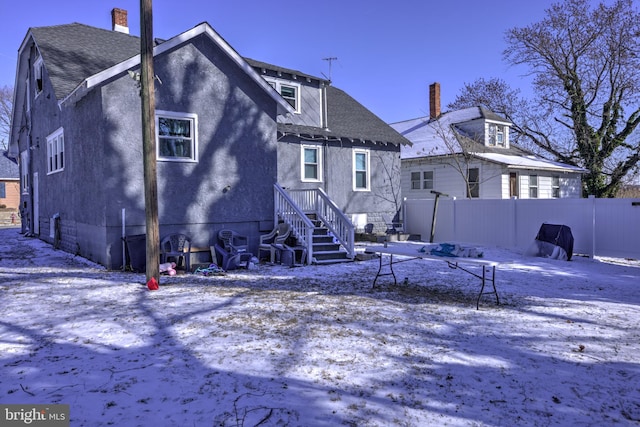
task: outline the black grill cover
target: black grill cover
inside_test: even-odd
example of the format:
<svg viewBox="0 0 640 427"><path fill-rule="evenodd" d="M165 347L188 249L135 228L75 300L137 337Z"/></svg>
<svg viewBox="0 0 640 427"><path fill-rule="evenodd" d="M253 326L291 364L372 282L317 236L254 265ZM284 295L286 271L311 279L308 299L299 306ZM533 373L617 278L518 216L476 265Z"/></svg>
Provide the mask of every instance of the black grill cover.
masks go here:
<svg viewBox="0 0 640 427"><path fill-rule="evenodd" d="M571 260L573 249L574 239L570 228L566 225L546 224L543 223L536 237L536 240L547 242L564 249L567 254L567 260Z"/></svg>

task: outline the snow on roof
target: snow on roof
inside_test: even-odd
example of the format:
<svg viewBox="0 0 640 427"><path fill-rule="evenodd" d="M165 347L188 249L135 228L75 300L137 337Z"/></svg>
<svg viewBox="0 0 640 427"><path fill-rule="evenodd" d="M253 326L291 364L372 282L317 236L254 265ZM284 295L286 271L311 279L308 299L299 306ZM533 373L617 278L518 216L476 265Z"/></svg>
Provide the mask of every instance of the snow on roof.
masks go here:
<svg viewBox="0 0 640 427"><path fill-rule="evenodd" d="M569 172L577 172L581 173L586 171L585 169L563 163L556 162L532 155L528 156L519 156L496 153L471 153L472 155L486 160L507 165L511 168L524 169L536 169L551 170Z"/></svg>
<svg viewBox="0 0 640 427"><path fill-rule="evenodd" d="M413 146L401 146L401 159L412 159L433 156L442 156L463 153L458 137L464 137L471 138L455 125L481 119L489 120L493 122L500 121L509 125L509 121L482 107L472 107L445 113L437 119L422 117L392 124L391 126L412 142ZM519 169L530 169L582 173L587 171L582 168L558 162L551 161L534 155L523 155L521 150L514 147L503 149L506 153L497 153L487 149L486 152L473 150L470 145L466 150L475 157L489 161L506 165L510 168ZM485 146L477 145L481 150Z"/></svg>
<svg viewBox="0 0 640 427"><path fill-rule="evenodd" d="M483 117L483 113L479 107L472 107L445 113L436 120L426 117L422 117L392 124L390 125L414 144L411 146L403 146L401 153L402 159L418 158L428 156L432 156L443 155L461 152L456 136L451 129L451 125L474 120L479 119Z"/></svg>

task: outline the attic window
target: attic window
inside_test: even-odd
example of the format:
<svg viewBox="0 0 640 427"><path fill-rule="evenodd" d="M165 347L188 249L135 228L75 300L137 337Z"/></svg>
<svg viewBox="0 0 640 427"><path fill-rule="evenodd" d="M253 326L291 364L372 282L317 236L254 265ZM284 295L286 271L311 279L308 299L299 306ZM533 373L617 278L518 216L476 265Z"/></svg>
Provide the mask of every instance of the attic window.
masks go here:
<svg viewBox="0 0 640 427"><path fill-rule="evenodd" d="M489 142L488 142L490 146L496 146L505 147L505 125L489 124Z"/></svg>
<svg viewBox="0 0 640 427"><path fill-rule="evenodd" d="M297 96L298 92L296 87L292 86L284 85L280 85L280 93L283 98L297 111L298 109L297 104L298 106Z"/></svg>
<svg viewBox="0 0 640 427"><path fill-rule="evenodd" d="M291 83L281 83L283 82L267 79L265 79L269 85L270 85L294 108L296 113L300 113L300 85Z"/></svg>
<svg viewBox="0 0 640 427"><path fill-rule="evenodd" d="M43 88L43 64L42 57L38 57L34 64L34 81L35 95L36 97L42 92Z"/></svg>

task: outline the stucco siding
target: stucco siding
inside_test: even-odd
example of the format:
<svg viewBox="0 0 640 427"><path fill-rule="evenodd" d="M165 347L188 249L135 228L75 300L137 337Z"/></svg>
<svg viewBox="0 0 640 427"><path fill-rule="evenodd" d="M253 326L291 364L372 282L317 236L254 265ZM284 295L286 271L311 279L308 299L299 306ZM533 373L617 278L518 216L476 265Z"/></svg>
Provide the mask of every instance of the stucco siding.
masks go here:
<svg viewBox="0 0 640 427"><path fill-rule="evenodd" d="M204 37L200 37L154 58L155 73L163 83L155 83L156 110L190 114L197 117L195 134L198 153L196 161L157 161L157 178L160 237L173 232L185 232L191 235L195 246L206 247L216 243L218 230L229 227L250 237L250 250L257 250L258 236L273 223L273 187L277 174L276 129L276 102L221 51ZM59 209L66 226L73 226L75 243L81 255L112 268L120 268L122 264L122 216L124 211L127 235L143 234L145 229L145 206L140 94L136 82L125 72L89 92L63 114L68 161L64 171L45 180L51 199L64 203L46 203L42 215L50 215Z"/></svg>
<svg viewBox="0 0 640 427"><path fill-rule="evenodd" d="M392 216L399 209L402 198L398 180L400 171L399 147L389 144L385 146L359 143L352 144L348 143L302 141L292 136L285 136L278 142L278 181L283 188L300 189L322 188L343 212L349 216L365 213L373 217L380 216L384 213ZM306 182L302 181L301 160L301 145L316 145L321 147L322 159L322 180L317 182ZM370 165L370 188L364 191L354 190L353 177L353 163L354 149L368 150Z"/></svg>

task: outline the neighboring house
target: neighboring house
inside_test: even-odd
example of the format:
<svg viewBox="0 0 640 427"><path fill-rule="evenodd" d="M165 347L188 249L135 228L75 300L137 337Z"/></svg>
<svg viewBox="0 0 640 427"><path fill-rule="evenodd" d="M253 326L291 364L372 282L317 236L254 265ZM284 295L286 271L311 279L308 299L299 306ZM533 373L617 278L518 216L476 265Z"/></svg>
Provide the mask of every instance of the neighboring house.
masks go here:
<svg viewBox="0 0 640 427"><path fill-rule="evenodd" d="M435 198L433 191L444 193L452 197L492 199L523 198L580 198L582 193L581 177L585 170L574 166L544 159L518 147L511 141L510 132L511 122L482 107L474 107L440 114L440 92L439 83L430 85L430 116L391 124L391 126L412 142L412 146L402 147L402 195L408 198Z"/></svg>
<svg viewBox="0 0 640 427"><path fill-rule="evenodd" d="M190 234L196 247L207 248L215 243L218 230L229 227L249 237L249 249L257 254L258 237L272 229L275 221L285 220L279 197L295 201L281 187L293 190L310 183L325 190L347 214L359 215L379 212L380 206L395 212L394 203L380 204L376 186L382 183L399 191L399 162L400 144L409 142L382 122L371 128L341 126L351 118L332 119L331 105L346 106L341 113L366 114L370 125L376 117L326 81L300 74L298 85L287 81L297 79L275 66L245 60L205 22L166 41L158 41L154 51L157 164L160 237L176 231ZM140 39L127 34L126 11L113 9L113 31L76 24L30 28L19 50L9 152L20 164L23 231L51 242L59 231L60 247L114 269L123 266L123 237L145 233L144 190L140 92L137 77L140 67ZM330 227L335 234L353 234L353 227L348 220L345 227ZM380 170L380 164L396 169L398 175L390 181ZM296 229L302 241L309 235L305 220ZM288 123L296 123L299 129L287 131Z"/></svg>
<svg viewBox="0 0 640 427"><path fill-rule="evenodd" d="M2 152L0 155L0 209L4 209L13 213L17 212L20 204L20 186L19 169L15 160L9 158L6 152Z"/></svg>

